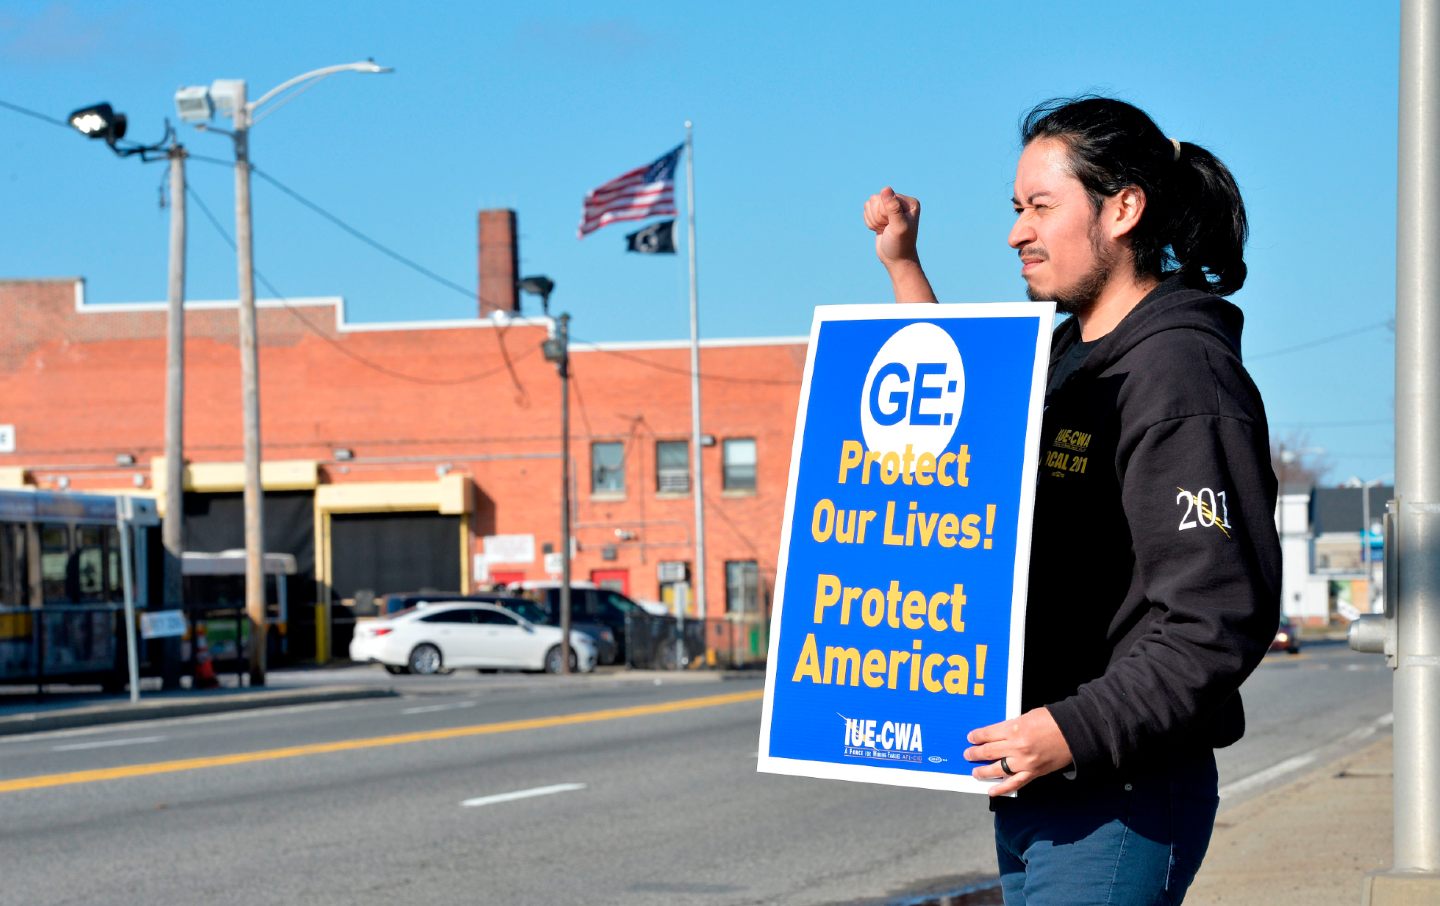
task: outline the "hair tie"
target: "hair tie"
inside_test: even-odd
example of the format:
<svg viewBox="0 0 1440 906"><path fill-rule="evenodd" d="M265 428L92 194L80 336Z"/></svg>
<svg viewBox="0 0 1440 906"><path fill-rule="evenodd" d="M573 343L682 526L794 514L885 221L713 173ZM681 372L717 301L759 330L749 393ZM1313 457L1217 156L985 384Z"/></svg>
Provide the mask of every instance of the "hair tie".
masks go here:
<svg viewBox="0 0 1440 906"><path fill-rule="evenodd" d="M1173 155L1172 162L1178 162L1181 156L1181 143L1175 138L1171 137L1169 140L1173 148Z"/></svg>

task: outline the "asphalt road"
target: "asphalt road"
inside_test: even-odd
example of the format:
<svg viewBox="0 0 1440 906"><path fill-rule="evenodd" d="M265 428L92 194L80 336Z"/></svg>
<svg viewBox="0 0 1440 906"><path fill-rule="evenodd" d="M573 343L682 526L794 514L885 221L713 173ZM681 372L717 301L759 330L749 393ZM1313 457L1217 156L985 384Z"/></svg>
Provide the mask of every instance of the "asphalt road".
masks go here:
<svg viewBox="0 0 1440 906"><path fill-rule="evenodd" d="M756 774L759 680L635 682L634 678L457 676L406 681L406 697L180 719L0 739L0 904L377 904L416 899L468 903L815 904L881 902L988 881L994 870L988 811L980 797ZM1221 754L1222 788L1230 804L1388 730L1391 677L1378 656L1352 654L1338 644L1314 644L1298 657L1271 655L1245 688L1251 726L1247 740Z"/></svg>

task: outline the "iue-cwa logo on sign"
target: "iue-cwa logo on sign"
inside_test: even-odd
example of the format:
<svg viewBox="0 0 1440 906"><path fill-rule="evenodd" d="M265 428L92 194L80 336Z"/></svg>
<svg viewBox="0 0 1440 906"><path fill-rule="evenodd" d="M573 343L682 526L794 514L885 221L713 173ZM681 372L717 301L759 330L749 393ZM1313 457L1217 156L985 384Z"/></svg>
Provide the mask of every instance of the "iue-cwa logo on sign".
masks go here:
<svg viewBox="0 0 1440 906"><path fill-rule="evenodd" d="M1026 582L1041 406L1054 306L1046 302L981 305L890 305L822 307L815 313L797 424L779 561L760 749L760 771L977 792L986 789L963 758L968 730L1018 715ZM842 745L834 744L836 717L843 722Z"/></svg>

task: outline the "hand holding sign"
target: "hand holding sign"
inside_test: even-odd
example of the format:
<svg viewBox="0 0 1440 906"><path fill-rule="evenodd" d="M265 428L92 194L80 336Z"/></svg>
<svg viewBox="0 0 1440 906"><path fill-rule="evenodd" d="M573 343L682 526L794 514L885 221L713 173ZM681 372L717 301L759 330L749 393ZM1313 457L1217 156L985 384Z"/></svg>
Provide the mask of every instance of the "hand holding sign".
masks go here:
<svg viewBox="0 0 1440 906"><path fill-rule="evenodd" d="M1049 710L1042 707L1024 713L1020 717L974 730L967 736L972 745L963 755L968 761L989 761L993 763L975 769L971 774L978 779L1003 781L988 790L991 796L1009 795L1038 777L1067 767L1073 760L1069 747ZM999 761L1002 757L1011 771L1006 772Z"/></svg>

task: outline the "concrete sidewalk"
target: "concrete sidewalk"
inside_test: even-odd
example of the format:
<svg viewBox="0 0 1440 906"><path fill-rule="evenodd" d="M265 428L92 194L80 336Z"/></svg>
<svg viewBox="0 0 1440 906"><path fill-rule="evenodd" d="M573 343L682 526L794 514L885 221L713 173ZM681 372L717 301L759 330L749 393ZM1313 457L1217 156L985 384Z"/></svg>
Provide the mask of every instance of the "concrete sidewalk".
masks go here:
<svg viewBox="0 0 1440 906"><path fill-rule="evenodd" d="M82 687L54 687L43 695L8 689L0 697L0 736L97 726L121 723L264 708L396 696L396 692L388 687L354 684L292 684L281 682L259 688L228 686L209 690L144 691L138 702L130 702L128 695L106 694Z"/></svg>
<svg viewBox="0 0 1440 906"><path fill-rule="evenodd" d="M1229 809L1222 806L1208 855L1186 901L1187 906L1271 904L1305 906L1355 906L1361 902L1363 877L1370 872L1388 868L1392 860L1392 738L1387 736L1360 750Z"/></svg>

